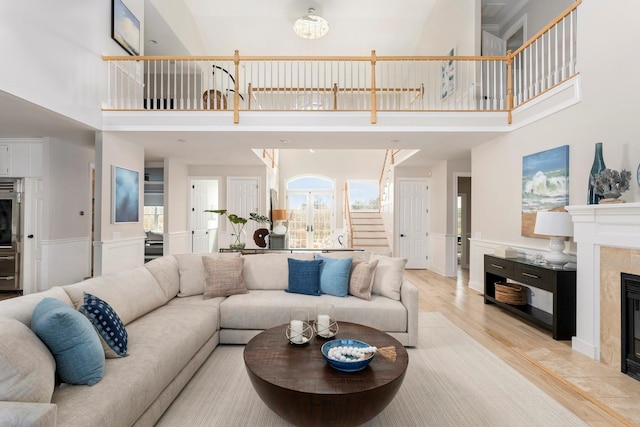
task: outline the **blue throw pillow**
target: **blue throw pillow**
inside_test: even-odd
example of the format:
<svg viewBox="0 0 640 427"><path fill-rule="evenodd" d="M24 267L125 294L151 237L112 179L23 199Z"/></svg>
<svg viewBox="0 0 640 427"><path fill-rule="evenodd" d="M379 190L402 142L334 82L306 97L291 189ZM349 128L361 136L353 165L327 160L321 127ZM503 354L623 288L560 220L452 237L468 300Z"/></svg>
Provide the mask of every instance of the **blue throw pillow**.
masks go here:
<svg viewBox="0 0 640 427"><path fill-rule="evenodd" d="M50 350L56 362L56 373L62 382L70 384L79 384L94 385L103 378L105 366L105 355L98 336L90 321L79 312L63 302L54 298L44 298L35 308L32 315L31 328Z"/></svg>
<svg viewBox="0 0 640 427"><path fill-rule="evenodd" d="M84 303L78 310L87 317L93 325L101 339L101 343L107 358L114 358L127 356L128 335L124 325L118 315L108 303L93 295L84 292Z"/></svg>
<svg viewBox="0 0 640 427"><path fill-rule="evenodd" d="M320 267L323 261L321 260L313 260L305 261L288 258L288 266L289 270L288 283L288 288L284 291L292 293L297 293L311 295L320 295L319 277Z"/></svg>
<svg viewBox="0 0 640 427"><path fill-rule="evenodd" d="M317 255L316 259L322 260L323 262L320 269L320 289L321 293L342 297L347 297L349 286L349 278L351 270L352 258L345 258L341 259L335 258L327 258Z"/></svg>

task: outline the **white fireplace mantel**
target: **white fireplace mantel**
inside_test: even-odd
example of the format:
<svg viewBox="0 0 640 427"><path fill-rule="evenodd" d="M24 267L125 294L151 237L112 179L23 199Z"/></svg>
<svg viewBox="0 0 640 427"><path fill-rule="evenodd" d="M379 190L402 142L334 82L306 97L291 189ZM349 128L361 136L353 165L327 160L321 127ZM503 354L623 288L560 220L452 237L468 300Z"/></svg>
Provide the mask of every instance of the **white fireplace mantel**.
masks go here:
<svg viewBox="0 0 640 427"><path fill-rule="evenodd" d="M577 244L577 267L576 336L571 340L573 349L596 360L600 360L600 246L640 249L640 203L618 203L565 207L571 213L574 226L574 240Z"/></svg>

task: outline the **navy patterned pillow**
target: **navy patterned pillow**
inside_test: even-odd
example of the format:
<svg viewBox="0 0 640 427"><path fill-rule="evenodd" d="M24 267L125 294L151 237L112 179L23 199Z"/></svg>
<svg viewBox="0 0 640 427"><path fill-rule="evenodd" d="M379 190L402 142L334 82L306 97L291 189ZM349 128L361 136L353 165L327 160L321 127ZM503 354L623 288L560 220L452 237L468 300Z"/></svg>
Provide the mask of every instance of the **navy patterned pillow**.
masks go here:
<svg viewBox="0 0 640 427"><path fill-rule="evenodd" d="M84 292L84 303L79 309L91 322L101 339L102 345L105 352L105 357L110 358L115 358L127 356L128 335L123 323L117 314L108 303L93 295Z"/></svg>

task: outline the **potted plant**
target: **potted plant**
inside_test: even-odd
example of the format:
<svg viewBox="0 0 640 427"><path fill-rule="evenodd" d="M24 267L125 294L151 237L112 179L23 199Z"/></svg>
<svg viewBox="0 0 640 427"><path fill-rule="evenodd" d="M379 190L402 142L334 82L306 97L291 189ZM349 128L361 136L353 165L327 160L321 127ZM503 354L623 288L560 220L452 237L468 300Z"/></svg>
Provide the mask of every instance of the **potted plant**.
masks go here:
<svg viewBox="0 0 640 427"><path fill-rule="evenodd" d="M245 248L245 241L244 237L245 235L244 228L248 220L235 214L229 214L226 209L217 209L215 210L205 210L205 212L215 213L221 215L226 215L231 225L233 232L232 234L233 238L230 243L229 248L235 250L240 250ZM270 222L268 217L254 213L250 213L250 219L260 223L265 223Z"/></svg>
<svg viewBox="0 0 640 427"><path fill-rule="evenodd" d="M253 236L254 241L258 247L263 248L267 247L267 243L265 239L270 233L268 228L261 227L255 230ZM263 215L260 215L256 213L250 213L250 218L260 224L270 224L271 220L267 217Z"/></svg>

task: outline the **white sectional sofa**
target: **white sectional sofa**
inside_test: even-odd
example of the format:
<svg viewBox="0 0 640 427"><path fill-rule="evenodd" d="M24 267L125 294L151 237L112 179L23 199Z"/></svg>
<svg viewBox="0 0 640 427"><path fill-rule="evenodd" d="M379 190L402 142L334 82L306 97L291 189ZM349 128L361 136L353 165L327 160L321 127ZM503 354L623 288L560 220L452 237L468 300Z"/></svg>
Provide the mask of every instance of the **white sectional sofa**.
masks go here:
<svg viewBox="0 0 640 427"><path fill-rule="evenodd" d="M354 296L340 297L329 295L314 296L285 292L288 285L287 258L312 259L314 254L265 254L243 256L242 275L247 292L224 297L202 298L206 275L201 254L163 256L137 268L86 280L82 282L8 300L0 301L0 426L150 426L155 423L218 344L244 344L262 330L288 322L291 308L307 307L312 314L316 305L325 302L334 304L336 320L362 323L390 333L406 346L416 345L418 333L418 290L410 283L402 280L398 300L374 293L369 301ZM82 304L84 293L89 293L107 302L122 320L128 335L128 353L127 357L106 359L103 378L94 386L82 385L54 384L55 364L47 348L30 329L33 310L45 297L54 298L75 309Z"/></svg>

